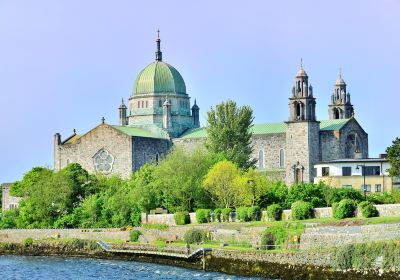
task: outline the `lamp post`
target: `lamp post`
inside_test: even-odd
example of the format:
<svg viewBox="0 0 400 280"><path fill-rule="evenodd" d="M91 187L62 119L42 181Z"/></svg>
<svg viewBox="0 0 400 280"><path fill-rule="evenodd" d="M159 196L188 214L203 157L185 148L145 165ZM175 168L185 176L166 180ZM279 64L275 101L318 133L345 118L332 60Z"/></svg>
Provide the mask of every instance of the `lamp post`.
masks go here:
<svg viewBox="0 0 400 280"><path fill-rule="evenodd" d="M367 188L366 185L366 177L365 162L361 165L358 165L356 166L356 170L359 170L361 166L362 167L363 183L363 189L365 201L366 199Z"/></svg>

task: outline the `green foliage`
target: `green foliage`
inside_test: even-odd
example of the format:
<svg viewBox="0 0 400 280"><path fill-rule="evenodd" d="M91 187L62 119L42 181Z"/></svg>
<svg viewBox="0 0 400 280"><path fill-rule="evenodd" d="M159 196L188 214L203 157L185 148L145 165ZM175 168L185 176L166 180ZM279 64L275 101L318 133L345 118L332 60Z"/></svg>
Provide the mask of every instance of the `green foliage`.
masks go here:
<svg viewBox="0 0 400 280"><path fill-rule="evenodd" d="M168 230L169 228L169 226L165 224L142 224L143 228L148 229L164 230Z"/></svg>
<svg viewBox="0 0 400 280"><path fill-rule="evenodd" d="M203 242L207 240L207 236L205 231L204 231L200 229L192 228L185 232L184 237L184 242L188 244L192 244L197 243L197 244Z"/></svg>
<svg viewBox="0 0 400 280"><path fill-rule="evenodd" d="M182 212L176 212L174 215L174 219L177 225L185 225L190 223L190 217L189 212L185 211L180 211Z"/></svg>
<svg viewBox="0 0 400 280"><path fill-rule="evenodd" d="M282 214L283 208L278 204L273 204L269 206L268 205L267 210L268 218L273 221L280 221L282 218Z"/></svg>
<svg viewBox="0 0 400 280"><path fill-rule="evenodd" d="M195 213L197 222L200 223L206 223L210 222L211 214L211 210L209 209L197 209Z"/></svg>
<svg viewBox="0 0 400 280"><path fill-rule="evenodd" d="M394 177L395 176L400 176L400 138L397 137L392 143L393 144L386 149L387 157L391 167L389 168L389 172L390 176Z"/></svg>
<svg viewBox="0 0 400 280"><path fill-rule="evenodd" d="M251 221L250 220L250 218L248 214L249 213L248 210L250 208L246 207L238 207L236 210L237 217L240 221L245 222Z"/></svg>
<svg viewBox="0 0 400 280"><path fill-rule="evenodd" d="M24 247L29 247L33 245L33 239L29 237L30 238L27 238L23 241Z"/></svg>
<svg viewBox="0 0 400 280"><path fill-rule="evenodd" d="M274 226L267 228L261 235L261 243L262 249L274 249L274 246L281 245L286 243L290 243L292 238L295 236L300 236L304 231L304 224L295 222L297 223L280 223Z"/></svg>
<svg viewBox="0 0 400 280"><path fill-rule="evenodd" d="M224 208L220 211L222 212L222 217L224 222L229 222L230 215L232 211L232 209L230 208Z"/></svg>
<svg viewBox="0 0 400 280"><path fill-rule="evenodd" d="M261 220L261 210L259 206L252 206L247 208L247 215L250 221L256 221Z"/></svg>
<svg viewBox="0 0 400 280"><path fill-rule="evenodd" d="M252 110L249 106L237 107L236 102L229 100L218 105L217 105L215 109L212 108L207 114L207 136L207 146L209 150L215 153L222 153L226 159L233 162L238 165L241 169L246 170L254 166L256 160L252 159L251 154L252 154L251 139L252 133L249 129L252 127L254 118Z"/></svg>
<svg viewBox="0 0 400 280"><path fill-rule="evenodd" d="M210 169L205 178L203 184L204 188L211 196L214 202L216 201L217 206L223 206L227 208L237 205L237 200L239 196L240 190L240 186L239 184L241 173L239 169L236 165L229 161L224 160L217 163Z"/></svg>
<svg viewBox="0 0 400 280"><path fill-rule="evenodd" d="M217 208L212 212L214 212L214 216L217 221L220 222L222 221L222 210L221 208Z"/></svg>
<svg viewBox="0 0 400 280"><path fill-rule="evenodd" d="M367 196L367 201L371 202L373 204L393 204L399 202L397 201L396 200L396 196L395 192L391 193L386 192L383 192L379 193L372 193Z"/></svg>
<svg viewBox="0 0 400 280"><path fill-rule="evenodd" d="M10 194L13 196L22 197L26 195L29 195L30 190L38 183L47 178L50 178L53 173L53 171L48 168L44 167L35 167L25 174L22 180L23 181L18 181L12 184L10 190Z"/></svg>
<svg viewBox="0 0 400 280"><path fill-rule="evenodd" d="M376 208L371 202L367 201L364 201L360 203L359 202L358 207L361 211L363 217L368 218L373 217L377 217L379 214Z"/></svg>
<svg viewBox="0 0 400 280"><path fill-rule="evenodd" d="M133 242L137 242L139 239L140 235L142 235L141 231L137 230L132 230L130 233L130 241Z"/></svg>
<svg viewBox="0 0 400 280"><path fill-rule="evenodd" d="M328 206L330 206L334 204L335 203L339 202L344 199L350 199L356 202L357 203L364 200L364 197L361 191L353 189L337 188L327 188L325 192L325 198Z"/></svg>
<svg viewBox="0 0 400 280"><path fill-rule="evenodd" d="M345 270L346 269L356 269L360 270L367 269L374 267L377 257L383 256L382 264L382 268L387 271L400 271L400 244L396 241L385 241L387 242L367 243L361 243L345 245L336 249L333 258L333 268Z"/></svg>
<svg viewBox="0 0 400 280"><path fill-rule="evenodd" d="M300 220L309 219L313 217L313 208L310 202L298 201L297 201L292 204L291 208L292 212L291 210L292 219L295 220Z"/></svg>
<svg viewBox="0 0 400 280"><path fill-rule="evenodd" d="M289 188L286 200L286 206L290 206L297 201L302 201L311 203L312 207L322 207L326 206L324 194L326 186L322 183L316 184L307 183L305 184L295 184Z"/></svg>
<svg viewBox="0 0 400 280"><path fill-rule="evenodd" d="M0 225L0 229L6 229L15 228L16 226L16 221L18 214L18 210L12 209L8 210L6 210L1 213Z"/></svg>
<svg viewBox="0 0 400 280"><path fill-rule="evenodd" d="M332 208L333 212L333 217L337 219L342 219L352 217L354 217L355 205L353 200L349 199L342 199L339 203L335 203Z"/></svg>
<svg viewBox="0 0 400 280"><path fill-rule="evenodd" d="M267 181L267 184L264 192L260 199L260 207L265 208L269 205L274 204L278 204L282 206L284 208L289 208L290 206L291 205L286 205L286 198L288 194L288 187L280 180L277 180L273 181Z"/></svg>

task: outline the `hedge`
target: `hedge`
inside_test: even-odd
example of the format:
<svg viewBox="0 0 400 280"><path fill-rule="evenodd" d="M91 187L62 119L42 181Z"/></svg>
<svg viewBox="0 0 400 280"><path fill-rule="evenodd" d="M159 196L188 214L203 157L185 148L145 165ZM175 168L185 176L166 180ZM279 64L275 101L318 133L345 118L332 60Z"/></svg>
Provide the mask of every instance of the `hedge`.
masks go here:
<svg viewBox="0 0 400 280"><path fill-rule="evenodd" d="M343 199L338 203L334 203L332 207L333 213L333 217L338 219L342 219L352 217L354 217L355 205L353 200L349 199Z"/></svg>
<svg viewBox="0 0 400 280"><path fill-rule="evenodd" d="M214 213L214 218L219 222L223 221L222 220L222 210L221 208L217 208L213 211Z"/></svg>
<svg viewBox="0 0 400 280"><path fill-rule="evenodd" d="M224 208L220 211L222 211L222 217L224 222L229 222L230 215L232 211L230 208Z"/></svg>
<svg viewBox="0 0 400 280"><path fill-rule="evenodd" d="M181 211L183 212L176 212L174 215L174 219L176 223L176 225L185 225L190 223L190 217L189 212L185 211Z"/></svg>
<svg viewBox="0 0 400 280"><path fill-rule="evenodd" d="M282 214L283 208L278 204L273 204L267 207L267 214L269 219L273 221L280 221L282 218Z"/></svg>
<svg viewBox="0 0 400 280"><path fill-rule="evenodd" d="M301 220L308 219L312 218L313 214L313 211L311 203L302 201L295 201L291 206L291 210L292 219L295 220Z"/></svg>
<svg viewBox="0 0 400 280"><path fill-rule="evenodd" d="M198 223L206 223L210 222L211 214L211 210L209 209L197 209L196 212L196 219Z"/></svg>

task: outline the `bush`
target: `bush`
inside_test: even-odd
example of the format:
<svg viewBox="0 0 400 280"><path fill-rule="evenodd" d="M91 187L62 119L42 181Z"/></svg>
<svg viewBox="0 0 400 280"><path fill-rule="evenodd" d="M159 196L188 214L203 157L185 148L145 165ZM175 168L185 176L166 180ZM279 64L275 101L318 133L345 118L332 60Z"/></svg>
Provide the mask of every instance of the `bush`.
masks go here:
<svg viewBox="0 0 400 280"><path fill-rule="evenodd" d="M247 208L247 214L248 218L250 221L254 221L261 220L261 210L259 206L252 206Z"/></svg>
<svg viewBox="0 0 400 280"><path fill-rule="evenodd" d="M177 225L185 225L190 223L190 217L189 212L185 211L181 211L183 212L176 212L174 215L174 219Z"/></svg>
<svg viewBox="0 0 400 280"><path fill-rule="evenodd" d="M371 202L373 204L392 204L396 203L396 200L393 194L385 192L381 192L383 193L373 193L368 195L367 197L367 201Z"/></svg>
<svg viewBox="0 0 400 280"><path fill-rule="evenodd" d="M350 199L342 199L339 203L335 203L332 208L333 210L333 217L339 219L354 217L354 212L355 208L354 201Z"/></svg>
<svg viewBox="0 0 400 280"><path fill-rule="evenodd" d="M142 235L142 233L138 230L132 230L130 233L130 241L133 242L137 242L139 239L140 235Z"/></svg>
<svg viewBox="0 0 400 280"><path fill-rule="evenodd" d="M222 217L224 222L229 222L230 215L232 211L230 208L226 208L222 209Z"/></svg>
<svg viewBox="0 0 400 280"><path fill-rule="evenodd" d="M192 228L185 232L184 237L184 239L185 243L190 244L196 243L200 243L206 240L206 234L203 230L194 228Z"/></svg>
<svg viewBox="0 0 400 280"><path fill-rule="evenodd" d="M304 231L304 225L301 223L293 222L291 223L280 223L277 225L268 228L262 233L261 238L261 243L262 249L272 249L275 247L269 245L282 245L291 242L292 237L297 236L297 239Z"/></svg>
<svg viewBox="0 0 400 280"><path fill-rule="evenodd" d="M236 209L237 217L241 222L246 222L250 221L250 217L248 215L248 207L239 207Z"/></svg>
<svg viewBox="0 0 400 280"><path fill-rule="evenodd" d="M367 201L364 201L359 204L358 205L358 209L361 210L362 216L366 218L375 217L379 216L378 215L378 212L376 208L371 202Z"/></svg>
<svg viewBox="0 0 400 280"><path fill-rule="evenodd" d="M328 188L326 191L325 198L327 202L328 206L339 202L344 199L350 199L358 203L364 200L364 197L361 191L355 189L335 188Z"/></svg>
<svg viewBox="0 0 400 280"><path fill-rule="evenodd" d="M311 203L313 207L323 207L327 205L324 198L324 192L326 187L323 183L317 184L306 183L304 184L295 184L289 188L288 193L286 199L286 204L289 208L295 201L303 201Z"/></svg>
<svg viewBox="0 0 400 280"><path fill-rule="evenodd" d="M29 247L33 245L33 239L29 237L30 238L26 238L23 243L25 247Z"/></svg>
<svg viewBox="0 0 400 280"><path fill-rule="evenodd" d="M220 222L222 221L222 215L221 217L222 213L222 209L220 208L216 208L214 211L214 216L217 221Z"/></svg>
<svg viewBox="0 0 400 280"><path fill-rule="evenodd" d="M206 223L210 222L211 214L211 210L209 209L197 209L196 212L196 219L198 223Z"/></svg>
<svg viewBox="0 0 400 280"><path fill-rule="evenodd" d="M269 206L268 205L267 210L268 218L273 221L278 221L282 219L282 214L283 208L278 204L273 204Z"/></svg>
<svg viewBox="0 0 400 280"><path fill-rule="evenodd" d="M302 220L312 218L313 214L313 211L311 203L302 201L297 201L292 204L291 209L292 219L295 220Z"/></svg>

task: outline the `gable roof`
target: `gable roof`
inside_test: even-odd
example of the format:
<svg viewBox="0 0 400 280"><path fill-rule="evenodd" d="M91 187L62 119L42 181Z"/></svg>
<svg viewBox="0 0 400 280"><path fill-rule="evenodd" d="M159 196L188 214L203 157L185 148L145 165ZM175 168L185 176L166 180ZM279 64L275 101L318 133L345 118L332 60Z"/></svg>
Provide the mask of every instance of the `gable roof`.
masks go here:
<svg viewBox="0 0 400 280"><path fill-rule="evenodd" d="M162 138L161 135L155 135L149 131L141 128L135 127L126 126L122 126L112 125L112 127L125 134L129 136L141 137L152 138L158 138L156 139Z"/></svg>
<svg viewBox="0 0 400 280"><path fill-rule="evenodd" d="M274 134L278 134L285 133L287 125L284 121L279 123L274 123L254 124L251 129L254 135ZM320 121L320 131L328 131L339 130L351 119L340 119L336 120L326 120ZM207 138L207 132L205 127L201 128L192 129L188 130L178 138L184 139L197 138Z"/></svg>

